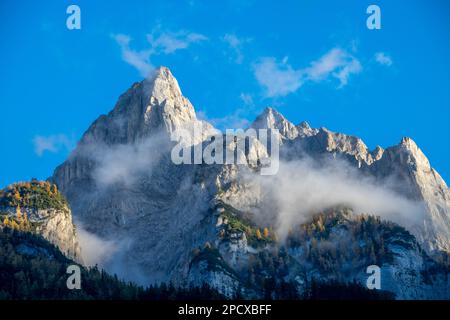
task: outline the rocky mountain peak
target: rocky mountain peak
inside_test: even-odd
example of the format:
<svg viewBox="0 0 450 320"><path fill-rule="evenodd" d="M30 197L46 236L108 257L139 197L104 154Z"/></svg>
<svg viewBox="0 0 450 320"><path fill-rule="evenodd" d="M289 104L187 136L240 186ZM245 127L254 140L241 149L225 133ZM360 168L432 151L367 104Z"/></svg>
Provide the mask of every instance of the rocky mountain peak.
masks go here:
<svg viewBox="0 0 450 320"><path fill-rule="evenodd" d="M157 100L161 103L167 99L176 99L182 97L182 93L177 80L172 74L170 70L166 67L161 66L154 71L153 75L143 81L143 86L144 92L150 99L152 98Z"/></svg>
<svg viewBox="0 0 450 320"><path fill-rule="evenodd" d="M299 128L307 129L311 129L311 127L307 121L303 121L296 127Z"/></svg>
<svg viewBox="0 0 450 320"><path fill-rule="evenodd" d="M404 137L397 146L392 147L391 149L394 155L396 155L401 163L411 165L416 168L420 168L424 170L430 170L431 168L429 161L422 151L412 139L408 137Z"/></svg>
<svg viewBox="0 0 450 320"><path fill-rule="evenodd" d="M277 129L283 138L288 139L295 139L298 135L298 131L294 124L289 121L280 113L274 109L270 107L266 107L262 113L258 116L252 124L251 127L255 129Z"/></svg>
<svg viewBox="0 0 450 320"><path fill-rule="evenodd" d="M311 127L308 122L304 121L300 123L300 124L296 126L299 136L303 137L307 137L312 136L318 133L318 129L311 128Z"/></svg>
<svg viewBox="0 0 450 320"><path fill-rule="evenodd" d="M169 135L176 130L181 128L192 127L200 124L196 117L194 108L188 99L183 96L177 81L168 68L164 67L157 68L152 76L140 82L134 84L124 93L119 98L113 110L107 115L100 116L90 127L83 138L83 142L99 142L109 144L117 144L132 143L143 138L153 135L156 132L165 132ZM206 131L212 131L212 125L201 123L206 126Z"/></svg>

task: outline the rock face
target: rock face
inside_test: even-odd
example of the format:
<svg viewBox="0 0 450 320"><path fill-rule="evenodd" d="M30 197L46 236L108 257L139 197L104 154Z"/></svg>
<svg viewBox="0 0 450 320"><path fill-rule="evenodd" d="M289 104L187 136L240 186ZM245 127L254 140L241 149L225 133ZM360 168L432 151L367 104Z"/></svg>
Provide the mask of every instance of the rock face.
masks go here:
<svg viewBox="0 0 450 320"><path fill-rule="evenodd" d="M382 180L388 177L398 180L397 191L412 199L421 201L425 204L427 212L421 222L415 226L414 233L418 239L425 247L428 251L437 250L443 250L448 251L450 248L450 192L445 182L437 172L431 166L427 158L413 140L409 138L403 138L399 145L388 148L383 152L382 156L370 166L366 170L376 177Z"/></svg>
<svg viewBox="0 0 450 320"><path fill-rule="evenodd" d="M30 183L16 183L0 191L0 214L2 217L0 225L6 225L12 228L27 232L31 232L39 235L58 247L62 253L71 259L82 262L81 256L81 252L77 237L76 229L73 223L71 211L64 199L54 185L51 190L49 182L41 182L33 181Z"/></svg>
<svg viewBox="0 0 450 320"><path fill-rule="evenodd" d="M77 261L82 262L81 257L81 250L78 243L76 230L72 220L71 210L67 207L63 209L53 209L37 210L26 208L30 221L36 225L34 232L40 235L59 248L62 253L68 257Z"/></svg>
<svg viewBox="0 0 450 320"><path fill-rule="evenodd" d="M66 161L56 169L52 178L67 198L74 214L87 230L107 240L115 240L123 250L115 260L121 267L123 277L145 283L172 281L179 285L209 281L229 297L242 289L248 297L260 297L262 293L244 284L243 276L251 282L254 277L246 271L262 252L269 258L285 260L289 272L277 276L302 283L301 272L315 273L302 269L296 261L300 254L292 245L289 250L296 253L280 255L276 238L268 220L258 216L262 205L263 187L257 183L244 181L241 177L257 173L267 153L263 145L256 143L243 154L237 155L242 164L208 165L176 165L171 161L170 152L174 144L170 139L171 133L184 130L178 137L185 145L194 147L208 145L211 136L219 134L212 126L197 119L192 105L182 95L177 82L167 68L160 68L153 77L135 84L121 96L113 110L107 115L100 116L85 133L77 147ZM399 145L385 150L379 147L371 152L360 138L329 131L325 128L313 129L305 122L295 126L272 108L267 108L252 124L251 128L278 129L282 136L281 157L285 161L310 157L315 159L328 158L341 158L361 173L381 182L394 176L403 194L412 199L424 201L426 205L423 222L413 231L420 243L430 251L435 249L450 250L449 210L449 191L444 182L430 166L424 155L410 139L406 139ZM426 255L411 245L402 251L409 261L417 254ZM415 289L418 293L406 297L431 296L428 289L421 289L421 280L416 280ZM346 280L358 279L363 283L362 276L356 272L349 274ZM391 261L382 265L389 269L402 264ZM399 294L407 285L405 281L400 287L390 286ZM236 137L224 147L232 147L240 137ZM428 270L422 264L417 270ZM204 128L199 134L195 128ZM392 283L399 277L390 277Z"/></svg>

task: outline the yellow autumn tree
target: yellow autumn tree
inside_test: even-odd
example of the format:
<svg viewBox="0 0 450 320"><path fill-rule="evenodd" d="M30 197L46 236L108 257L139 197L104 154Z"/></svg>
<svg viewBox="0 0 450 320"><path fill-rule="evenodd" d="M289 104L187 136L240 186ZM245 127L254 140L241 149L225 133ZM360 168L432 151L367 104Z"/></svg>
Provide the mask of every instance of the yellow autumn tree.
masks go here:
<svg viewBox="0 0 450 320"><path fill-rule="evenodd" d="M267 227L265 229L264 227L263 234L266 239L267 238L269 237L269 231Z"/></svg>
<svg viewBox="0 0 450 320"><path fill-rule="evenodd" d="M16 208L16 215L20 222L22 219L22 215L21 210L19 204Z"/></svg>
<svg viewBox="0 0 450 320"><path fill-rule="evenodd" d="M22 215L22 219L20 221L20 225L19 225L21 230L26 231L28 231L29 227L29 223L26 212Z"/></svg>
<svg viewBox="0 0 450 320"><path fill-rule="evenodd" d="M19 229L19 225L15 222L17 221L11 220L10 226L13 230L14 229L18 230Z"/></svg>
<svg viewBox="0 0 450 320"><path fill-rule="evenodd" d="M261 233L259 229L256 230L256 235L257 239L260 239L258 240L262 239L262 237Z"/></svg>
<svg viewBox="0 0 450 320"><path fill-rule="evenodd" d="M16 201L20 201L21 200L21 196L19 192L17 191L19 190L15 190L14 194L14 198Z"/></svg>
<svg viewBox="0 0 450 320"><path fill-rule="evenodd" d="M10 222L8 216L6 216L3 221L3 225L5 226L9 226Z"/></svg>

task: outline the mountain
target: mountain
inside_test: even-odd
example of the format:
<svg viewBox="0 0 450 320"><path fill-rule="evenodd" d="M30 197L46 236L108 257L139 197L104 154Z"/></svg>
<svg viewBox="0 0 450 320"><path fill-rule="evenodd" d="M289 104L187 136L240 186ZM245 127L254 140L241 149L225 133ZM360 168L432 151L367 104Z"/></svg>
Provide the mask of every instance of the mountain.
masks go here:
<svg viewBox="0 0 450 320"><path fill-rule="evenodd" d="M399 298L449 298L447 259L446 253L450 248L448 188L411 139L406 139L398 146L370 151L361 139L322 128L314 129L304 122L296 126L274 109L266 108L250 127L257 129L278 129L281 134L281 171L298 164L290 174L275 176L266 180L260 178L259 170L270 152L254 138L244 152L236 156L243 161L239 164L175 164L171 159L171 151L177 142L171 140L171 134L181 132L177 138L192 149L204 148L222 135L208 123L198 120L191 104L182 94L176 80L167 68L160 67L151 78L135 84L119 98L117 104L109 114L100 116L88 129L68 159L56 169L51 179L68 199L74 215L87 231L106 241L114 241L119 251L104 266L118 271L121 276L144 284L171 281L178 286L207 282L230 298L237 294L252 298L276 297L281 288L293 288L298 293L306 293L312 282L356 282L365 286L365 266L375 263L383 269L382 283ZM382 212L362 212L349 201L329 201L327 207L307 204L318 195L312 194L301 203L295 202L288 206L288 202L303 196L295 185L302 182L301 172L307 175L316 169L301 171L302 165L312 160L314 166L330 171L330 175L349 167L357 177L354 181L370 181L369 191L374 190L384 196L394 194L407 209L415 207L416 202L423 204L422 216L407 212L395 223L374 218ZM236 145L242 137L236 136L224 143L227 149ZM394 213L401 209L392 204L388 209ZM311 230L298 235L296 230ZM300 189L309 192L308 184ZM351 243L356 248L346 251ZM318 226L314 220L322 216ZM389 189L382 189L389 181Z"/></svg>

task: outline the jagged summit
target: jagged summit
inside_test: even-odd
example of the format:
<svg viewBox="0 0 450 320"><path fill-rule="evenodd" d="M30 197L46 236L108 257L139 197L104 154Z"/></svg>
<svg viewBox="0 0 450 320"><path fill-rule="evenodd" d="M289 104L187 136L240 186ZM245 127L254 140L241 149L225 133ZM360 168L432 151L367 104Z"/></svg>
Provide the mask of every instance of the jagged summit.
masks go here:
<svg viewBox="0 0 450 320"><path fill-rule="evenodd" d="M304 121L300 123L300 124L296 126L298 133L299 136L302 137L306 137L316 135L319 131L320 130L311 127L308 122Z"/></svg>
<svg viewBox="0 0 450 320"><path fill-rule="evenodd" d="M188 99L183 96L177 81L167 67L161 67L156 69L152 76L140 82L133 84L126 92L121 95L112 111L107 115L102 115L92 124L83 137L82 143L103 142L107 144L130 143L149 136L158 131L167 132L169 135L177 129L188 128L195 126L204 126L205 136L215 131L210 124L197 120L194 108Z"/></svg>
<svg viewBox="0 0 450 320"><path fill-rule="evenodd" d="M414 153L419 153L423 154L419 147L417 146L416 142L412 139L408 137L403 137L400 142L398 146L402 148L410 151Z"/></svg>
<svg viewBox="0 0 450 320"><path fill-rule="evenodd" d="M423 170L430 170L431 166L429 160L415 142L415 141L408 137L403 137L398 145L393 146L387 149L392 158L398 160L396 161L402 164L408 166L412 165Z"/></svg>
<svg viewBox="0 0 450 320"><path fill-rule="evenodd" d="M310 124L306 121L302 121L298 126L297 124L297 128L301 128L308 129L308 130L312 128L311 127Z"/></svg>
<svg viewBox="0 0 450 320"><path fill-rule="evenodd" d="M277 129L283 138L288 139L293 139L299 135L298 131L294 124L289 121L280 113L271 107L266 107L262 113L255 119L250 128L259 129Z"/></svg>
<svg viewBox="0 0 450 320"><path fill-rule="evenodd" d="M161 66L155 70L153 74L148 78L142 81L144 92L149 98L155 99L161 102L167 99L176 99L182 97L182 93L180 88L178 82L171 72L167 67Z"/></svg>

